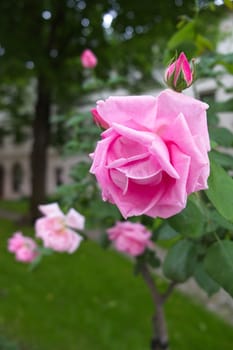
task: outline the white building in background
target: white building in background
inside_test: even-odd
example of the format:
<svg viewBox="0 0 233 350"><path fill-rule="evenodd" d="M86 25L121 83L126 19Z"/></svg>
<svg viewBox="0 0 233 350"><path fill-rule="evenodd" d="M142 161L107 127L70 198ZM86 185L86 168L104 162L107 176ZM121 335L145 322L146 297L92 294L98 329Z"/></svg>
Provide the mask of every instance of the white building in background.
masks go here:
<svg viewBox="0 0 233 350"><path fill-rule="evenodd" d="M24 143L15 145L10 137L5 139L0 149L0 198L13 199L30 196L31 173L30 172L30 155L32 142L28 141ZM50 194L54 193L57 187L62 184L69 183L71 180L69 175L72 167L80 161L87 158L84 154L83 158L80 156L63 158L56 149L50 147L48 153L47 184L47 193ZM211 79L197 81L195 86L200 98L207 96L214 95L216 100L223 101L233 97L233 93L227 95L223 88L217 87L215 80ZM219 45L217 50L221 53L233 53L233 20L231 15L229 18L223 21L220 27L221 32L226 33L226 37ZM221 125L233 131L233 111L220 114L221 120ZM222 81L225 87L233 88L233 75L223 74ZM92 107L97 99L106 98L109 94L109 92L104 91L93 98ZM195 95L192 87L184 91L189 95ZM125 95L128 91L122 90L113 93L116 95ZM163 81L163 76L161 72L156 72L156 78L160 77L161 84ZM155 95L160 91L150 91L145 93ZM86 110L90 109L87 105Z"/></svg>
<svg viewBox="0 0 233 350"><path fill-rule="evenodd" d="M31 179L30 162L31 142L29 141L15 145L11 140L11 138L7 138L1 147L0 152L0 198L13 199L30 196ZM69 183L70 181L70 169L78 162L84 158L80 156L63 158L56 149L50 147L48 153L47 183L46 184L48 194L54 193L57 187L62 184Z"/></svg>
<svg viewBox="0 0 233 350"><path fill-rule="evenodd" d="M209 79L201 80L196 82L196 87L200 97L211 95L218 101L225 101L233 97L233 74L231 75L225 72L221 77L221 81L223 85L222 87L217 86L214 79ZM217 52L221 54L226 54L233 53L233 16L231 15L225 19L221 22L219 30L224 39L220 41L217 48ZM228 128L233 131L233 109L231 112L227 112L217 113L220 117L220 125L223 127ZM223 70L222 66L218 66L220 67L216 67L217 70ZM226 93L226 89L231 89L232 92ZM232 63L233 66L233 60Z"/></svg>

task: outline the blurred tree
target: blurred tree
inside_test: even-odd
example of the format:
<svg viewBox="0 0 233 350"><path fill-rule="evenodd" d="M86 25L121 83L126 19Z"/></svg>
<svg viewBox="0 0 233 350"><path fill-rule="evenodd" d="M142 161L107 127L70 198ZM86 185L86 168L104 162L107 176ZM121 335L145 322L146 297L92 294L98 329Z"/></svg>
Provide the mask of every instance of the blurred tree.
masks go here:
<svg viewBox="0 0 233 350"><path fill-rule="evenodd" d="M31 170L32 174L31 193L31 217L33 221L37 216L37 205L45 201L46 193L45 183L47 158L46 152L51 139L51 124L52 106L57 106L60 110L64 110L77 102L78 97L83 93L83 82L86 76L80 63L79 57L83 49L87 47L91 48L100 60L96 70L98 78L106 81L113 70L125 77L131 72L143 68L144 73L134 84L138 84L145 81L146 77L151 79L151 67L162 58L163 50L166 40L174 32L178 17L184 14L189 15L193 10L195 1L170 0L159 2L152 0L137 1L127 0L35 0L0 0L0 70L1 80L0 87L2 100L1 104L8 107L8 112L11 128L19 141L22 137L21 127L32 126L33 144L31 154ZM36 82L34 107L32 113L19 108L25 100L25 89L31 86Z"/></svg>

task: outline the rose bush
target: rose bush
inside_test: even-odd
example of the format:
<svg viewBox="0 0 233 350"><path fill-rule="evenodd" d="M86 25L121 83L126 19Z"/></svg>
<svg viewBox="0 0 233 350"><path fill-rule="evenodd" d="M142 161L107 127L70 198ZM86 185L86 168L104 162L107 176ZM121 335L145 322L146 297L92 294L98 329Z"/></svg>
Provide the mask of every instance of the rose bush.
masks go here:
<svg viewBox="0 0 233 350"><path fill-rule="evenodd" d="M112 227L107 230L107 233L110 240L113 241L115 246L117 250L128 254L132 256L137 256L143 253L147 247L150 247L154 244L150 240L151 236L151 232L147 230L145 226L139 223L134 223L127 221L123 222L118 222Z"/></svg>
<svg viewBox="0 0 233 350"><path fill-rule="evenodd" d="M166 89L156 97L147 96L110 97L105 101L98 101L97 106L93 113L95 118L99 118L109 128L102 133L102 138L97 144L95 151L91 156L93 161L90 171L95 175L102 191L103 200L111 202L117 206L125 218L132 216L145 214L152 217L166 218L176 214L185 208L188 194L207 188L207 179L209 175L209 165L208 152L210 148L206 117L207 104L185 95Z"/></svg>

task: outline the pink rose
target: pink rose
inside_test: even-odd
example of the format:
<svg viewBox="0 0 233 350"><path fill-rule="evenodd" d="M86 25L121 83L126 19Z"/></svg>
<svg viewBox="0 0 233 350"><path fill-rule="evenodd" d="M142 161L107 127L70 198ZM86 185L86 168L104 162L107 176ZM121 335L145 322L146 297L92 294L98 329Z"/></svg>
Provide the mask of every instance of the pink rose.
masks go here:
<svg viewBox="0 0 233 350"><path fill-rule="evenodd" d="M92 155L93 162L90 172L94 174L102 190L103 199L115 204L125 218L132 216L145 214L149 216L166 218L176 214L185 208L188 194L207 188L207 181L209 174L209 165L208 152L210 148L206 117L206 111L208 105L195 99L170 90L165 90L156 97L144 96L109 97L106 101L97 101L96 112L110 127L102 133L102 139L97 143L97 147Z"/></svg>
<svg viewBox="0 0 233 350"><path fill-rule="evenodd" d="M50 248L56 251L63 252L73 253L79 246L83 238L72 229L83 230L85 218L74 209L70 209L66 216L60 209L57 203L52 204L44 205L39 206L40 211L45 215L44 217L37 219L35 226L36 236L42 239L45 247Z"/></svg>
<svg viewBox="0 0 233 350"><path fill-rule="evenodd" d="M25 237L21 232L16 232L8 241L8 249L10 252L15 253L16 260L23 262L28 263L32 262L37 256L38 255L37 250L37 246L33 239L29 237Z"/></svg>
<svg viewBox="0 0 233 350"><path fill-rule="evenodd" d="M134 223L128 221L124 222L117 222L115 226L106 230L110 240L114 241L116 249L122 252L124 252L132 256L136 256L142 254L146 248L151 246L152 242L150 240L151 236L151 232L146 229L146 227L139 223Z"/></svg>
<svg viewBox="0 0 233 350"><path fill-rule="evenodd" d="M85 49L82 53L80 57L82 65L85 68L94 68L97 64L98 63L97 58L94 54L90 49Z"/></svg>

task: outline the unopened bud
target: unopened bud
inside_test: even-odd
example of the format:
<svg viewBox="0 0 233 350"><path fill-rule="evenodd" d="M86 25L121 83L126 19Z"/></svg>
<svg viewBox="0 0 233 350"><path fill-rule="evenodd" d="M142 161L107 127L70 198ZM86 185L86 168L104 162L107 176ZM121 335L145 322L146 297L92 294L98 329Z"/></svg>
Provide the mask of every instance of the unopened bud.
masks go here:
<svg viewBox="0 0 233 350"><path fill-rule="evenodd" d="M185 89L191 86L193 82L194 74L194 68L193 59L192 62L192 70L186 56L182 51L180 55L179 55L178 59L174 59L173 61L168 67L165 72L165 81L169 87L178 92L180 92Z"/></svg>

